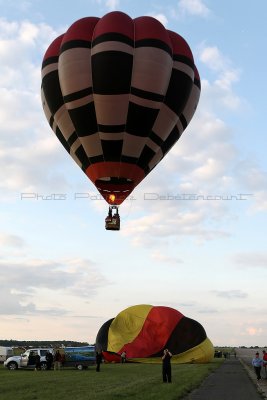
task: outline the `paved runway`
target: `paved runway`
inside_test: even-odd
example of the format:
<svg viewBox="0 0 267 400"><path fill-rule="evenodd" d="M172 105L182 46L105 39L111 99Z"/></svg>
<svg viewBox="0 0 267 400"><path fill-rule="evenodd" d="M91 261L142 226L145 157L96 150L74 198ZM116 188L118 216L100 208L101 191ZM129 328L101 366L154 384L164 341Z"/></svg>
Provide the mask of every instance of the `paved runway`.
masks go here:
<svg viewBox="0 0 267 400"><path fill-rule="evenodd" d="M261 380L259 385L257 384L256 377L254 377L252 369L248 369L237 359L226 359L218 369L209 376L205 380L200 387L190 393L184 400L261 400L266 397L261 392Z"/></svg>

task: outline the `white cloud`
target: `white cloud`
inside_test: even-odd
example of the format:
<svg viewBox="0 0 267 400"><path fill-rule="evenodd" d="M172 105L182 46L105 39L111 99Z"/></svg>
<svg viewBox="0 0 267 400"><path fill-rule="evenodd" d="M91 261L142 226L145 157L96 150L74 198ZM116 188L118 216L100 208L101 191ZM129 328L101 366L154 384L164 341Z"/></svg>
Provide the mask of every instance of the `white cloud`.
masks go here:
<svg viewBox="0 0 267 400"><path fill-rule="evenodd" d="M243 266L241 267L260 268L267 268L267 253L253 252L245 252L243 253L235 254L233 257L234 262L238 265Z"/></svg>
<svg viewBox="0 0 267 400"><path fill-rule="evenodd" d="M32 298L29 298L29 295L25 296L24 294L19 291L11 290L8 288L1 288L1 309L0 314L2 317L6 315L10 316L13 315L21 315L25 316L34 315L40 315L59 316L63 316L67 314L67 310L62 307L56 307L51 303L50 307L44 308L42 309L32 301Z"/></svg>
<svg viewBox="0 0 267 400"><path fill-rule="evenodd" d="M218 177L222 176L223 172L224 172L225 168L223 161L221 160L216 159L212 158L208 158L205 163L205 165L203 165L197 168L193 171L193 175L196 179L207 180L212 180L217 178Z"/></svg>
<svg viewBox="0 0 267 400"><path fill-rule="evenodd" d="M247 186L250 190L255 191L264 191L265 188L267 188L267 172L262 170L255 160L248 159L243 159L238 162L236 166L235 173L238 177L239 181Z"/></svg>
<svg viewBox="0 0 267 400"><path fill-rule="evenodd" d="M79 299L85 298L88 300L92 298L96 295L98 289L105 287L108 283L107 281L97 269L90 260L80 259L70 259L57 262L42 260L28 260L18 263L2 260L0 263L0 269L8 272L0 276L0 281L1 305L5 301L5 308L1 309L0 313L7 313L13 310L12 313L31 313L37 310L48 313L54 313L64 309L64 313L71 309L73 304L69 304L70 298ZM55 300L62 297L61 301ZM65 304L64 299L69 299ZM6 295L2 298L4 292Z"/></svg>
<svg viewBox="0 0 267 400"><path fill-rule="evenodd" d="M49 167L45 170L44 166L60 166L61 154L64 153L53 136L52 132L43 114L40 96L41 72L41 62L44 52L48 45L59 34L50 27L44 24L35 25L28 22L10 22L0 19L0 54L1 58L0 71L0 118L1 122L0 179L0 187L4 189L13 190L17 192L35 189L38 182L42 187L55 181L58 173L55 167L53 177L50 176ZM64 184L64 178L58 180Z"/></svg>
<svg viewBox="0 0 267 400"><path fill-rule="evenodd" d="M253 197L254 201L250 208L250 211L253 213L262 212L266 212L267 210L267 190L259 190L253 193Z"/></svg>
<svg viewBox="0 0 267 400"><path fill-rule="evenodd" d="M37 26L34 24L27 21L25 21L20 25L18 41L19 40L22 43L26 43L34 46L38 38L39 32L38 26Z"/></svg>
<svg viewBox="0 0 267 400"><path fill-rule="evenodd" d="M0 312L2 316L5 315L23 315L27 314L28 311L33 312L34 308L30 303L24 307L21 303L21 296L10 291L9 288L1 287L1 310Z"/></svg>
<svg viewBox="0 0 267 400"><path fill-rule="evenodd" d="M111 11L118 10L120 6L120 0L106 0L106 3L105 4L107 8Z"/></svg>
<svg viewBox="0 0 267 400"><path fill-rule="evenodd" d="M247 298L248 296L248 294L238 289L234 290L224 290L226 291L221 290L213 291L213 292L216 296L231 300L236 299L240 299Z"/></svg>
<svg viewBox="0 0 267 400"><path fill-rule="evenodd" d="M170 264L175 265L183 263L184 262L180 259L175 257L172 257L166 254L166 249L165 252L162 248L162 250L153 251L151 255L154 260L159 262L162 264Z"/></svg>
<svg viewBox="0 0 267 400"><path fill-rule="evenodd" d="M159 13L157 14L152 13L150 14L149 15L156 19L160 22L166 27L168 23L168 20L166 15L162 13Z"/></svg>
<svg viewBox="0 0 267 400"><path fill-rule="evenodd" d="M196 242L201 243L207 240L212 240L218 238L227 238L230 234L221 228L215 228L207 224L207 221L213 218L217 215L217 211L208 201L204 205L205 201L198 201L162 200L159 198L156 200L147 201L143 212L148 214L141 217L137 217L125 223L122 234L131 238L133 244L137 246L141 245L151 247L155 246L155 240L163 238L166 240L171 237L176 239L177 244L185 237L195 238ZM189 209L185 210L187 206Z"/></svg>
<svg viewBox="0 0 267 400"><path fill-rule="evenodd" d="M244 102L241 98L234 93L232 86L240 80L241 70L232 66L232 62L224 55L221 52L216 46L207 46L202 44L200 47L199 54L200 61L215 74L215 78L213 82L208 81L206 77L202 77L202 92L206 93L206 98L209 99L215 100L215 104L219 103L229 110L238 110Z"/></svg>
<svg viewBox="0 0 267 400"><path fill-rule="evenodd" d="M229 60L224 56L222 54L219 49L215 46L210 46L208 47L204 47L200 53L199 57L201 61L202 62L212 70L217 72L224 71L226 67L229 63Z"/></svg>
<svg viewBox="0 0 267 400"><path fill-rule="evenodd" d="M205 4L202 0L179 0L178 5L179 11L185 14L194 15L203 17L207 17L210 13L210 10Z"/></svg>
<svg viewBox="0 0 267 400"><path fill-rule="evenodd" d="M6 234L0 233L0 247L7 247L5 246L11 247L20 248L25 246L25 242L24 239L16 235L10 234Z"/></svg>

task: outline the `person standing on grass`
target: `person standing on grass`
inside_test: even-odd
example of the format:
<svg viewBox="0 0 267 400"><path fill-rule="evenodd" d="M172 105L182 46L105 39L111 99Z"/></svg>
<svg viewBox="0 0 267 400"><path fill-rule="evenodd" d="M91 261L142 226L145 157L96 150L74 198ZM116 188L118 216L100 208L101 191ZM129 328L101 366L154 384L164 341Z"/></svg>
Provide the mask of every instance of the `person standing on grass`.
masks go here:
<svg viewBox="0 0 267 400"><path fill-rule="evenodd" d="M165 349L162 358L162 370L163 382L166 383L170 383L172 382L171 371L171 360L172 356L171 352L167 349Z"/></svg>
<svg viewBox="0 0 267 400"><path fill-rule="evenodd" d="M53 360L53 356L51 352L49 351L46 352L46 357L45 355L47 364L47 369L50 370L52 366Z"/></svg>
<svg viewBox="0 0 267 400"><path fill-rule="evenodd" d="M100 350L101 351L97 351L96 354L96 372L100 372L100 367L102 360L102 351Z"/></svg>
<svg viewBox="0 0 267 400"><path fill-rule="evenodd" d="M121 363L125 363L126 361L126 353L124 350L121 354Z"/></svg>
<svg viewBox="0 0 267 400"><path fill-rule="evenodd" d="M61 355L59 351L60 350L57 350L54 357L54 370L60 370L61 368Z"/></svg>
<svg viewBox="0 0 267 400"><path fill-rule="evenodd" d="M35 355L35 371L40 370L41 370L41 363L40 354L39 356L38 351Z"/></svg>
<svg viewBox="0 0 267 400"><path fill-rule="evenodd" d="M259 357L259 353L257 351L255 355L255 356L252 361L252 364L254 368L256 374L257 380L260 380L261 378L261 368L263 364L263 360Z"/></svg>

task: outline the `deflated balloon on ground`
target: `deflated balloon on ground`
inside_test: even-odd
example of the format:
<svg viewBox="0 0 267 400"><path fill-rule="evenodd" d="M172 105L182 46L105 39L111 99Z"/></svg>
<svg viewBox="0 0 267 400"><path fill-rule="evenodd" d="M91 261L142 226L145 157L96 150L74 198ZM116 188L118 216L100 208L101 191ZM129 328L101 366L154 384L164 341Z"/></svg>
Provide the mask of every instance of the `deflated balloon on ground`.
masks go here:
<svg viewBox="0 0 267 400"><path fill-rule="evenodd" d="M141 305L135 305L124 310L115 317L105 322L98 332L96 339L96 347L99 351L102 350L106 361L115 362L119 362L121 353L126 352L128 361L143 362L161 362L164 348L168 348L173 355L172 362L177 363L205 363L211 361L214 355L214 348L207 336L205 330L202 325L198 322L185 316L180 312L172 308L163 306Z"/></svg>

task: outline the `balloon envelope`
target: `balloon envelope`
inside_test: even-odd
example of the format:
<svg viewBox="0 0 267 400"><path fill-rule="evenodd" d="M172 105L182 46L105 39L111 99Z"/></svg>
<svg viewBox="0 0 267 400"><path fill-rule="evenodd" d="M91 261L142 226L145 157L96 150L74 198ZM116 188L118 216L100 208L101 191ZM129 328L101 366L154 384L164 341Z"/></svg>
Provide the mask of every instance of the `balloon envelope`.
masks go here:
<svg viewBox="0 0 267 400"><path fill-rule="evenodd" d="M74 22L65 33L53 41L45 53L42 65L42 87L41 92L44 111L50 125L65 148L86 174L109 204L121 204L133 190L160 161L179 138L193 116L198 103L200 92L200 78L194 63L193 55L186 41L178 34L165 29L163 25L154 18L145 16L133 19L124 13L115 11L107 14L101 18L87 17Z"/></svg>
<svg viewBox="0 0 267 400"><path fill-rule="evenodd" d="M116 317L103 324L98 333L96 339L96 347L102 350L106 356L107 361L118 361L118 355L125 351L127 355L128 360L138 362L160 362L165 348L169 349L173 355L172 361L178 363L184 363L191 362L200 363L209 362L214 356L214 349L212 344L208 338L202 325L196 321L185 316L180 312L170 307L146 305L137 305L128 308L119 313Z"/></svg>

